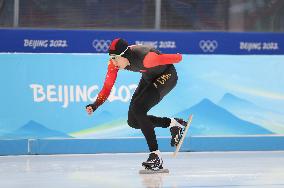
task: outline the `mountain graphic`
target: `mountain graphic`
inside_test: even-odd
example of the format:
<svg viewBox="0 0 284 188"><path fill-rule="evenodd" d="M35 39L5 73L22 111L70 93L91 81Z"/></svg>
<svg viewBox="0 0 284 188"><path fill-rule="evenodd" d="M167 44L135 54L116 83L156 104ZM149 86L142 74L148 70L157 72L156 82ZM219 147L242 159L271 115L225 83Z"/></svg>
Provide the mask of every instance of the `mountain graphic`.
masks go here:
<svg viewBox="0 0 284 188"><path fill-rule="evenodd" d="M10 133L2 135L1 138L12 139L18 138L17 139L22 138L20 139L27 138L70 138L72 137L64 133L54 130L49 129L39 123L35 121L31 120L20 128Z"/></svg>
<svg viewBox="0 0 284 188"><path fill-rule="evenodd" d="M242 99L229 93L226 93L218 103L218 105L224 108L235 115L241 119L258 124L265 128L270 130L275 133L279 134L283 134L284 132L284 125L283 114L267 109L263 107L260 107L251 102L244 99Z"/></svg>
<svg viewBox="0 0 284 188"><path fill-rule="evenodd" d="M274 133L258 125L241 119L237 117L225 109L215 104L208 99L203 99L202 101L188 109L176 114L177 117L180 117L185 119L188 118L189 114L194 114L193 119L191 127L191 135L249 135L268 134L272 134ZM247 101L243 101L244 103Z"/></svg>
<svg viewBox="0 0 284 188"><path fill-rule="evenodd" d="M253 110L258 107L254 104L253 103L235 96L233 94L227 93L226 93L218 103L218 105L223 107L227 109L228 108L248 108Z"/></svg>

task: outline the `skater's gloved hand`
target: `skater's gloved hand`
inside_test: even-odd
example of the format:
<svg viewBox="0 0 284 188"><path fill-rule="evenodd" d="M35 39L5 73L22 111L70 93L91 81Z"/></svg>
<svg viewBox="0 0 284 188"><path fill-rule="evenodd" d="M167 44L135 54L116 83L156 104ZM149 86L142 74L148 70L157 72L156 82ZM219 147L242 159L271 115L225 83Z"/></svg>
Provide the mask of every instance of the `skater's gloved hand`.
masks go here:
<svg viewBox="0 0 284 188"><path fill-rule="evenodd" d="M88 104L86 107L86 111L88 115L92 115L92 114L96 109L95 105L93 104Z"/></svg>

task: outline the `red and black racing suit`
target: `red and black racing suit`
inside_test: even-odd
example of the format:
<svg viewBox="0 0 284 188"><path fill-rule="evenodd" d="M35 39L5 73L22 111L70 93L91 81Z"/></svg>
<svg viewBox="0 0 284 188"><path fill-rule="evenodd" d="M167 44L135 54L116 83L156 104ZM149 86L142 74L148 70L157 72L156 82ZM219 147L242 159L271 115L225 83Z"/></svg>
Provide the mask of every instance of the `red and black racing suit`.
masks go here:
<svg viewBox="0 0 284 188"><path fill-rule="evenodd" d="M181 54L162 54L154 48L147 46L138 45L136 46L131 46L132 53L135 54L133 58L129 59L130 63L125 69L136 72L143 73L138 86L132 97L129 108L128 117L128 121L129 126L142 131L147 141L150 152L158 150L158 146L154 128L157 127L161 127L165 128L170 126L171 119L166 117L163 118L150 115L146 115L148 111L162 100L164 96L168 94L176 85L178 78L174 64L180 62L182 58ZM116 79L117 75L119 69L115 67L111 61L110 61L104 85L97 98L94 104L96 110L108 97Z"/></svg>

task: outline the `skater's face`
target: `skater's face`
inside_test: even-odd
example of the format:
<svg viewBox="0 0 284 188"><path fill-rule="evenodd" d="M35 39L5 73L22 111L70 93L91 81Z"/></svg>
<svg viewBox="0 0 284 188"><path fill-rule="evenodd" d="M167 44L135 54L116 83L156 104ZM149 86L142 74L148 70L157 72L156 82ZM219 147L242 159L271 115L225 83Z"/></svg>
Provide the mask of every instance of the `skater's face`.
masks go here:
<svg viewBox="0 0 284 188"><path fill-rule="evenodd" d="M130 65L129 60L127 58L123 57L122 57L129 48L128 46L122 53L118 55L116 54L111 54L110 57L114 65L120 69L124 69L127 65Z"/></svg>
<svg viewBox="0 0 284 188"><path fill-rule="evenodd" d="M128 59L124 57L120 56L112 56L111 61L112 59L113 64L118 68L120 69L124 69L126 66L130 64Z"/></svg>

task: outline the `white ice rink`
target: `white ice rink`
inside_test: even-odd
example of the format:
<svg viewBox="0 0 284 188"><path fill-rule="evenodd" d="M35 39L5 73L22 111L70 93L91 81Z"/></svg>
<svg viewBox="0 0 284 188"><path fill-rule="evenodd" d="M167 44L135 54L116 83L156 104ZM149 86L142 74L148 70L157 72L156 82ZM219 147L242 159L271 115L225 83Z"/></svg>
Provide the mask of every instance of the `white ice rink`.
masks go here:
<svg viewBox="0 0 284 188"><path fill-rule="evenodd" d="M0 188L86 188L90 188L117 187L122 188L131 187L135 188L144 187L164 187L171 188L194 187L220 187L224 188L231 187L247 187L251 188L262 187L284 187L284 151L279 152L211 152L189 153L180 153L176 158L172 158L171 153L163 153L164 165L170 170L170 174L139 175L138 172L141 168L141 162L146 159L148 154L106 154L84 155L53 155L37 156L33 155L29 156L4 156L0 157Z"/></svg>

